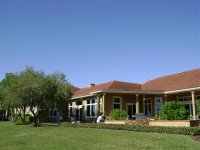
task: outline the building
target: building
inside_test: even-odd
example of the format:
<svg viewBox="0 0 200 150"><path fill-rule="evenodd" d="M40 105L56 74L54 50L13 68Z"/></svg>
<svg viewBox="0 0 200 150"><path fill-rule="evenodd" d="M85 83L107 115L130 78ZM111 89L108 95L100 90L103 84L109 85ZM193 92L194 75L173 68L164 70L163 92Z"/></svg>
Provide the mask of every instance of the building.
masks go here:
<svg viewBox="0 0 200 150"><path fill-rule="evenodd" d="M189 114L193 120L197 119L197 103L200 99L200 69L194 69L196 70L185 71L185 72L169 75L156 78L147 82L143 84L136 83L132 83L117 81L106 82L106 83L96 85L91 83L88 87L76 91L70 101L69 108L70 116L78 121L92 121L96 120L97 115L101 112L105 113L106 117L114 109L119 108L125 110L129 114L129 119L133 119L138 116L145 116L149 118L154 118L159 111L161 107L166 101L170 101L175 100L183 103L188 111L188 116Z"/></svg>

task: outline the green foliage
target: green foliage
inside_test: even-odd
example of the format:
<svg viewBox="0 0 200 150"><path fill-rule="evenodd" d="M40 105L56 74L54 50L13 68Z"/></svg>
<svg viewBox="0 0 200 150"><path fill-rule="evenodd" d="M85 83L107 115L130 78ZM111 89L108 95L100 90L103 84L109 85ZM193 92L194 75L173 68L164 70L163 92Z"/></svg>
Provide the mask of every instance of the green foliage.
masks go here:
<svg viewBox="0 0 200 150"><path fill-rule="evenodd" d="M200 101L198 101L197 110L199 117L200 115Z"/></svg>
<svg viewBox="0 0 200 150"><path fill-rule="evenodd" d="M127 115L126 111L119 109L114 109L109 115L109 119L112 120L127 120L128 119L128 115Z"/></svg>
<svg viewBox="0 0 200 150"><path fill-rule="evenodd" d="M31 150L52 149L59 150L63 149L72 150L125 150L145 150L149 149L162 150L171 150L175 149L182 150L200 150L200 143L192 139L196 137L186 136L182 136L174 134L167 134L140 132L125 131L115 130L108 130L85 128L56 127L50 126L52 127L47 126L38 128L33 128L32 124L27 126L18 126L14 125L10 122L0 122L0 145L2 150L22 150L26 149Z"/></svg>
<svg viewBox="0 0 200 150"><path fill-rule="evenodd" d="M102 124L86 123L78 124L62 123L61 127L62 126L64 127L87 128L92 128L103 129L120 130L128 131L143 132L163 133L169 134L173 134L190 135L200 135L200 128L188 127L163 127L157 126L135 125L127 125L109 124Z"/></svg>
<svg viewBox="0 0 200 150"><path fill-rule="evenodd" d="M15 124L18 125L27 124L25 125L30 124L33 122L33 117L30 115L26 115L25 118L25 122L23 123L21 118L20 115L17 115L16 117Z"/></svg>
<svg viewBox="0 0 200 150"><path fill-rule="evenodd" d="M36 71L32 68L28 66L25 70L19 73L12 73L6 74L6 78L0 83L0 109L3 109L18 108L18 113L23 116L25 116L26 108L29 107L34 117L34 122L37 126L38 121L39 113L42 109L47 109L50 107L55 107L59 109L61 107L67 107L67 101L71 96L72 95L70 83L66 80L65 79L65 75L61 73L55 73L51 75L47 75L42 71ZM37 107L37 109L34 108Z"/></svg>
<svg viewBox="0 0 200 150"><path fill-rule="evenodd" d="M158 120L187 120L188 118L187 111L185 107L180 103L179 102L171 101L172 102L167 102L162 106L160 111L158 115Z"/></svg>

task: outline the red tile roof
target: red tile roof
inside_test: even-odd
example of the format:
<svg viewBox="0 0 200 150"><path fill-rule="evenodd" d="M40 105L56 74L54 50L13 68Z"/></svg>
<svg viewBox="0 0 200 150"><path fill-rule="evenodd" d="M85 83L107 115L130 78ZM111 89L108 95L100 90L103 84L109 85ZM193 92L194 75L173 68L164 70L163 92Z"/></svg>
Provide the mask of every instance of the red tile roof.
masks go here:
<svg viewBox="0 0 200 150"><path fill-rule="evenodd" d="M141 86L140 84L132 83L117 81L110 81L112 82L108 82L101 84L100 84L90 87L84 88L80 90L75 93L74 97L79 96L87 95L91 92L97 91L100 90L106 90L117 91L119 90L128 91L141 90Z"/></svg>
<svg viewBox="0 0 200 150"><path fill-rule="evenodd" d="M171 91L176 90L189 88L196 87L200 87L200 69L196 69L194 70L186 71L184 72L170 75L159 77L155 79L149 81L143 84L133 83L117 81L106 82L106 83L96 85L92 87L89 87L81 89L76 92L75 93L73 97L83 96L87 95L92 92L100 90L115 91L140 91Z"/></svg>
<svg viewBox="0 0 200 150"><path fill-rule="evenodd" d="M155 90L170 91L183 89L196 87L200 87L200 69L197 69L193 70L187 71L180 73L174 74L161 77L159 77L150 81L147 82L142 85L143 90Z"/></svg>

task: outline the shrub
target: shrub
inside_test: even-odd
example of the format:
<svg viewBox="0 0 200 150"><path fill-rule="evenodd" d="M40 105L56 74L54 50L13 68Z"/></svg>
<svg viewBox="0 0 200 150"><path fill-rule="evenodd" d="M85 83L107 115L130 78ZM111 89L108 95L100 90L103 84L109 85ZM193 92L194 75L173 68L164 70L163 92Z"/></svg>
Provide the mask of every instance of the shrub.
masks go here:
<svg viewBox="0 0 200 150"><path fill-rule="evenodd" d="M33 116L29 115L26 115L25 118L25 123L23 124L29 124L33 122ZM18 125L22 125L23 123L21 119L20 115L17 115L16 117L15 124Z"/></svg>
<svg viewBox="0 0 200 150"><path fill-rule="evenodd" d="M138 125L126 125L108 124L104 124L86 123L76 124L66 123L62 123L62 126L65 127L83 128L91 128L102 129L119 130L129 131L142 132L147 132L160 133L173 134L190 135L200 135L200 128L190 127L166 127L154 126L150 126L142 125L144 126Z"/></svg>
<svg viewBox="0 0 200 150"><path fill-rule="evenodd" d="M162 106L160 111L158 115L158 119L161 120L187 120L188 118L187 111L185 107L180 103L179 102L171 101L172 102L167 102Z"/></svg>
<svg viewBox="0 0 200 150"><path fill-rule="evenodd" d="M200 101L198 101L197 109L198 115L199 117L200 115Z"/></svg>
<svg viewBox="0 0 200 150"><path fill-rule="evenodd" d="M126 111L119 109L114 109L109 115L109 119L112 120L127 120L128 119L128 115L127 115Z"/></svg>

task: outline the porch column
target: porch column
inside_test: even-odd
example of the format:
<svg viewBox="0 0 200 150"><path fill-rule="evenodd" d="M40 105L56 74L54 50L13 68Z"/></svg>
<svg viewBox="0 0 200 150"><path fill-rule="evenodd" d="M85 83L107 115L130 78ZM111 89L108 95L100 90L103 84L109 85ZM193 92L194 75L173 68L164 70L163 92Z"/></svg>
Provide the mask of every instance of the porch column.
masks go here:
<svg viewBox="0 0 200 150"><path fill-rule="evenodd" d="M195 102L195 95L194 97L195 92L193 91L191 91L192 102L193 116L193 120L196 120L196 115Z"/></svg>
<svg viewBox="0 0 200 150"><path fill-rule="evenodd" d="M102 114L103 112L106 116L105 111L105 94L103 94L102 97Z"/></svg>
<svg viewBox="0 0 200 150"><path fill-rule="evenodd" d="M139 94L136 94L136 114L140 113L139 112Z"/></svg>
<svg viewBox="0 0 200 150"><path fill-rule="evenodd" d="M100 98L101 97L97 96L97 116L99 116L100 112Z"/></svg>

